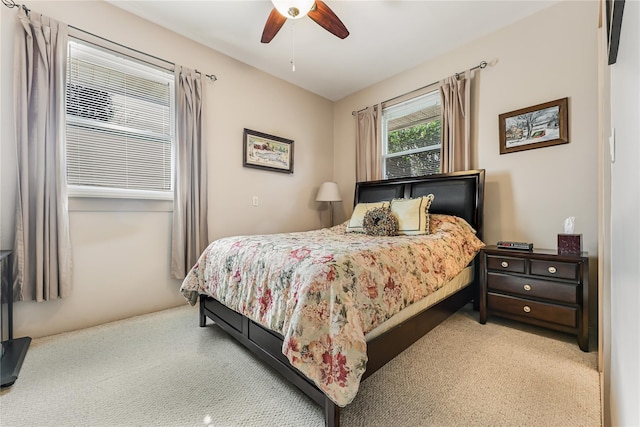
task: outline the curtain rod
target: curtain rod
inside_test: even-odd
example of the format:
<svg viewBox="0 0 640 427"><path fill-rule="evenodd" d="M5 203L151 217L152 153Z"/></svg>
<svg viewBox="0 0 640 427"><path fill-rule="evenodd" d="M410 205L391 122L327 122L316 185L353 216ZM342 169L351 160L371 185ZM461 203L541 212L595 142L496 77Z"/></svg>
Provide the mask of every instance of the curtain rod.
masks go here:
<svg viewBox="0 0 640 427"><path fill-rule="evenodd" d="M68 27L105 41L132 51L155 59L175 67L176 64L172 62L144 52L138 50L118 43L97 35L90 32L74 26L68 24ZM3 5L9 8L14 8L18 7L23 9L27 15L30 13L30 9L26 5L17 3L13 0L2 0ZM213 74L204 74L196 69L195 72L199 74L204 75L209 81L214 82L217 80L217 76Z"/></svg>
<svg viewBox="0 0 640 427"><path fill-rule="evenodd" d="M439 83L439 81L436 81L429 84L413 90L404 93L381 102L381 104L384 104L410 94L424 89ZM483 69L489 64L483 60L478 65L473 67L468 70L471 71L478 69ZM352 116L358 113L367 110L364 108L356 111L352 111ZM459 79L460 74L464 73L465 71L454 73L457 80Z"/></svg>
<svg viewBox="0 0 640 427"><path fill-rule="evenodd" d="M70 25L68 27L73 29L97 38L126 49L130 50L139 54L147 56L175 67L176 64L172 62L156 56L150 54L113 41L80 28ZM214 74L204 74L196 69L195 72L199 74L203 75L207 78L212 82L216 82L217 78Z"/></svg>

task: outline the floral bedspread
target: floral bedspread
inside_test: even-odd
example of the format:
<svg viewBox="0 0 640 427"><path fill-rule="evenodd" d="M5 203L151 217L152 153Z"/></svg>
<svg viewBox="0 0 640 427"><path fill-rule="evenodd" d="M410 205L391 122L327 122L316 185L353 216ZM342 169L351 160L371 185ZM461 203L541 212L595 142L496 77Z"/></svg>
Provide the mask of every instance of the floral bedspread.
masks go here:
<svg viewBox="0 0 640 427"><path fill-rule="evenodd" d="M180 291L191 304L195 304L199 294L209 295L230 308L284 336L283 353L293 365L308 377L339 406L344 406L354 400L367 360L365 334L407 306L435 291L461 271L484 245L467 222L457 217L432 214L430 218L431 234L423 236L404 236L380 237L345 232L345 224L315 231L268 235L223 238L212 242L186 277Z"/></svg>

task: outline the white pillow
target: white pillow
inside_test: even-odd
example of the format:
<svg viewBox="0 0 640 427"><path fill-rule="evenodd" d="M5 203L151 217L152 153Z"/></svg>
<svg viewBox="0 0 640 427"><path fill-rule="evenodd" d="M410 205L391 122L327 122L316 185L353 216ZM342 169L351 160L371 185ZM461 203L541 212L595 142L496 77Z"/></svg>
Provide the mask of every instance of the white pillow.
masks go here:
<svg viewBox="0 0 640 427"><path fill-rule="evenodd" d="M413 199L394 199L391 203L391 212L397 216L399 225L398 231L398 235L420 235L429 234L429 208L434 198L433 194Z"/></svg>
<svg viewBox="0 0 640 427"><path fill-rule="evenodd" d="M346 228L346 232L365 233L363 226L364 217L367 211L374 208L381 207L388 207L390 203L388 202L375 202L373 203L358 203L354 209L349 223Z"/></svg>

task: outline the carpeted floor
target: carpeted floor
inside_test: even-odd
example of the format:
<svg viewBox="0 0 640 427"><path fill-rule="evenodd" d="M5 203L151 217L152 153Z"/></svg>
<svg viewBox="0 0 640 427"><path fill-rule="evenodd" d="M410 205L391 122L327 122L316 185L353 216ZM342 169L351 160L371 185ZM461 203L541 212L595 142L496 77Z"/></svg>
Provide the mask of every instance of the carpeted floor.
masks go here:
<svg viewBox="0 0 640 427"><path fill-rule="evenodd" d="M185 306L79 331L33 340L16 384L0 391L0 425L6 427L39 426L323 426L322 410L211 323L205 328L197 327L197 308ZM596 367L597 353L582 353L572 337L491 317L485 326L477 323L477 313L466 306L364 382L355 401L341 411L342 426L600 426L599 376Z"/></svg>

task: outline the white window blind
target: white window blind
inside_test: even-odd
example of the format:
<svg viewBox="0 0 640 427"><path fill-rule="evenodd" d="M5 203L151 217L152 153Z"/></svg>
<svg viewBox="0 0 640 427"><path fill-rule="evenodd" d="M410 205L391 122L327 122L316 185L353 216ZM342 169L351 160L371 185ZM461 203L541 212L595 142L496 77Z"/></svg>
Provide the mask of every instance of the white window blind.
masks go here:
<svg viewBox="0 0 640 427"><path fill-rule="evenodd" d="M72 40L69 45L66 102L67 177L71 195L155 198L172 198L172 182L174 130L174 77L173 73L120 54L83 42Z"/></svg>

